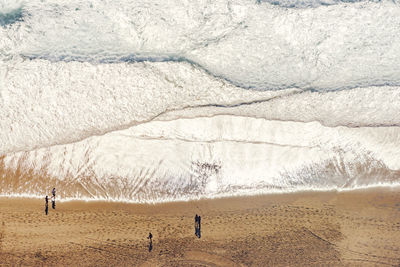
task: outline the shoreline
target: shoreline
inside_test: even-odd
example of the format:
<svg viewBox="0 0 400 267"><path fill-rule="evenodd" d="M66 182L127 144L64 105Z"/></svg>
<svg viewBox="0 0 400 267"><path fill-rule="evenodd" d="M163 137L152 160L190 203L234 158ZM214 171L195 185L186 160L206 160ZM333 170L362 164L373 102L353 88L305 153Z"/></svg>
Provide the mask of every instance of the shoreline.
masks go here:
<svg viewBox="0 0 400 267"><path fill-rule="evenodd" d="M184 200L182 199L170 199L163 201L141 202L137 202L129 200L98 198L99 199L91 198L69 198L57 199L57 194L56 197L57 201L61 203L76 202L89 202L112 203L146 205L157 205L171 203L182 203L211 200L209 201L217 200L241 198L246 198L270 196L281 195L306 194L319 193L328 193L326 194L334 193L339 194L343 193L380 192L400 192L400 184L396 185L388 185L375 185L356 188L334 189L310 189L287 191L281 191L263 192L251 194L246 193L233 195L221 195L214 197L202 197ZM41 196L26 194L6 195L0 194L0 199L24 199L41 200L46 196Z"/></svg>
<svg viewBox="0 0 400 267"><path fill-rule="evenodd" d="M354 266L400 265L400 190L373 190L369 189L355 192L310 192L240 197L154 204L140 204L113 202L87 201L56 202L56 210L50 208L48 217L44 215L44 200L0 197L0 261L6 266L11 265L48 266L52 265L67 266L75 265L90 266L119 266L123 265L142 266L291 266L317 265ZM202 235L200 239L194 236L194 214L202 215ZM150 231L153 236L153 250L149 253L147 237Z"/></svg>

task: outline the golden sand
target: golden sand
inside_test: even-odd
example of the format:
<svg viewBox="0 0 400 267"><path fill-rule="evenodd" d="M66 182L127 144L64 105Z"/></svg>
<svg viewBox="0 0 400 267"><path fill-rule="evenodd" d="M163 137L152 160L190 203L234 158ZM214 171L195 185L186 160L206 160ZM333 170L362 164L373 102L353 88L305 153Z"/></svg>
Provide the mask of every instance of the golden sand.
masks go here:
<svg viewBox="0 0 400 267"><path fill-rule="evenodd" d="M58 202L55 210L49 208L49 215L44 215L44 200L0 198L0 266L16 265L57 266L324 266L400 266L400 192L384 190L363 191L338 193L333 192L303 193L249 197L244 197L151 205L95 202ZM202 216L202 236L199 240L194 234L194 217L197 212ZM149 253L147 237L150 231L153 235L153 250Z"/></svg>

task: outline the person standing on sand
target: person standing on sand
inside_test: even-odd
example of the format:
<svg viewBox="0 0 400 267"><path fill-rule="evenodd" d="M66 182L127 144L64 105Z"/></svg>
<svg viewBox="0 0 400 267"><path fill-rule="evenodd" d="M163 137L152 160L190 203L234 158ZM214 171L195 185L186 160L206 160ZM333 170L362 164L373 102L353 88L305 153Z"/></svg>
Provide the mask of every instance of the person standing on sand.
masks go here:
<svg viewBox="0 0 400 267"><path fill-rule="evenodd" d="M48 215L48 196L46 196L45 199L45 214Z"/></svg>
<svg viewBox="0 0 400 267"><path fill-rule="evenodd" d="M53 188L52 193L52 208L55 209L55 188Z"/></svg>
<svg viewBox="0 0 400 267"><path fill-rule="evenodd" d="M195 218L195 235L198 236L198 221L199 217L196 213Z"/></svg>
<svg viewBox="0 0 400 267"><path fill-rule="evenodd" d="M149 243L149 249L148 247L149 251L150 252L151 252L153 247L152 242L152 237L153 237L151 233L152 232L150 232L148 237L146 238L150 240Z"/></svg>
<svg viewBox="0 0 400 267"><path fill-rule="evenodd" d="M201 238L201 217L199 214L198 219L198 236L197 234L198 238Z"/></svg>

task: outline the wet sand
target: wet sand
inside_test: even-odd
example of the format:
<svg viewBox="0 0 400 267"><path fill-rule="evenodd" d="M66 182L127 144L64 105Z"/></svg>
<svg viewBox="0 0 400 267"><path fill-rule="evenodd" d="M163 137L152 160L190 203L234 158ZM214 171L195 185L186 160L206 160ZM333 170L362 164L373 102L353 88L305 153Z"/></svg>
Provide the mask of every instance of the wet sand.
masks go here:
<svg viewBox="0 0 400 267"><path fill-rule="evenodd" d="M55 266L240 266L400 266L400 191L374 190L338 193L333 192L303 193L232 198L151 205L95 202L58 202L55 211L49 205L49 215L44 215L44 200L28 199L0 198L0 266L20 265ZM201 239L194 235L194 216L198 212L202 217ZM147 237L150 231L153 235L153 250L149 253Z"/></svg>

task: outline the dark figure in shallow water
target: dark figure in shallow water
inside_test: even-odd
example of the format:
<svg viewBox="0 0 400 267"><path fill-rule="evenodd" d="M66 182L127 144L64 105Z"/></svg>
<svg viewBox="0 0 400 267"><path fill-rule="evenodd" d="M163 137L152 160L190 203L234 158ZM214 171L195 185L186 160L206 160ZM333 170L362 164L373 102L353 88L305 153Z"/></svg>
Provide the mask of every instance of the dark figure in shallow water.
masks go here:
<svg viewBox="0 0 400 267"><path fill-rule="evenodd" d="M45 199L45 214L48 215L48 196L46 196Z"/></svg>
<svg viewBox="0 0 400 267"><path fill-rule="evenodd" d="M149 243L149 249L148 247L149 251L150 252L151 252L153 247L152 242L152 237L153 237L151 233L152 232L150 232L148 237L146 237L150 240Z"/></svg>

